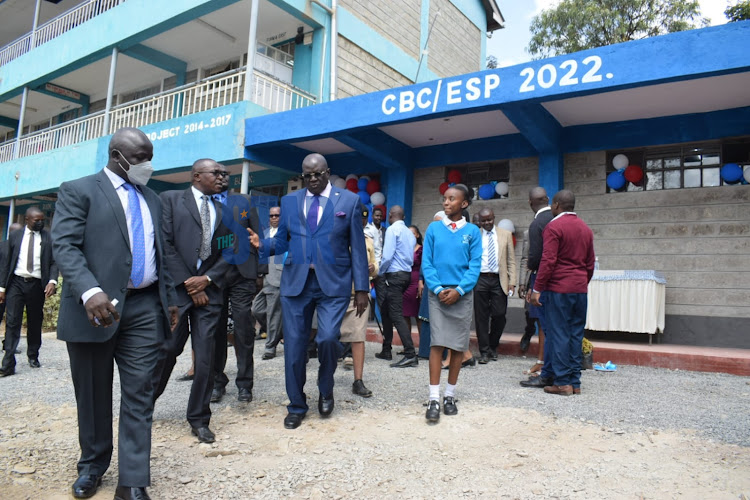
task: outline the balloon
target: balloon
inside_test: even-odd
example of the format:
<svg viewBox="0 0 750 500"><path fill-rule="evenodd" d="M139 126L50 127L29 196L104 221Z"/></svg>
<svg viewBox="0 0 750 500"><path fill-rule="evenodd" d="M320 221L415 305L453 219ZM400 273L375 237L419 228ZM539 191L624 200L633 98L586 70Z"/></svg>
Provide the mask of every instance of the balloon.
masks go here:
<svg viewBox="0 0 750 500"><path fill-rule="evenodd" d="M332 184L334 184L335 181L341 177L335 174L331 174L329 177L329 182Z"/></svg>
<svg viewBox="0 0 750 500"><path fill-rule="evenodd" d="M345 179L348 181L351 179L353 179L357 180L358 178L358 176L354 174L348 174Z"/></svg>
<svg viewBox="0 0 750 500"><path fill-rule="evenodd" d="M509 191L509 186L507 182L499 182L495 185L494 189L497 194L501 196L507 196Z"/></svg>
<svg viewBox="0 0 750 500"><path fill-rule="evenodd" d="M734 163L726 163L721 169L721 176L724 181L728 183L733 184L739 182L743 177L743 173L742 169L738 164Z"/></svg>
<svg viewBox="0 0 750 500"><path fill-rule="evenodd" d="M624 176L627 181L637 185L643 180L643 170L640 166L636 165L631 165L624 169Z"/></svg>
<svg viewBox="0 0 750 500"><path fill-rule="evenodd" d="M371 179L369 176L365 175L363 176L361 176L360 179L364 179L368 181L372 180Z"/></svg>
<svg viewBox="0 0 750 500"><path fill-rule="evenodd" d="M746 182L750 183L750 166L746 166L744 170L744 178Z"/></svg>
<svg viewBox="0 0 750 500"><path fill-rule="evenodd" d="M368 181L365 179L359 179L357 183L358 189L360 191L365 191L367 186Z"/></svg>
<svg viewBox="0 0 750 500"><path fill-rule="evenodd" d="M514 225L512 221L508 219L503 219L496 225L499 227L508 231L512 233L515 233L515 229Z"/></svg>
<svg viewBox="0 0 750 500"><path fill-rule="evenodd" d="M383 205L385 202L385 197L383 193L381 192L375 192L370 195L370 199L373 205L377 206L378 205Z"/></svg>
<svg viewBox="0 0 750 500"><path fill-rule="evenodd" d="M491 184L485 184L480 186L478 191L479 197L483 200L490 199L494 197L495 191Z"/></svg>
<svg viewBox="0 0 750 500"><path fill-rule="evenodd" d="M370 196L366 191L362 190L357 193L359 195L360 199L363 204L367 204L370 203Z"/></svg>
<svg viewBox="0 0 750 500"><path fill-rule="evenodd" d="M451 183L456 184L461 182L462 178L461 172L459 170L453 169L448 172L447 177L448 182Z"/></svg>
<svg viewBox="0 0 750 500"><path fill-rule="evenodd" d="M373 205L373 210L378 209L382 210L381 211L384 215L387 213L386 206L383 204ZM371 200L372 202L372 198L371 196Z"/></svg>
<svg viewBox="0 0 750 500"><path fill-rule="evenodd" d="M346 183L345 179L339 177L339 178L332 182L332 184L338 188L342 189L346 189Z"/></svg>
<svg viewBox="0 0 750 500"><path fill-rule="evenodd" d="M376 192L380 191L380 185L379 181L375 180L370 180L367 184L365 190L371 195Z"/></svg>
<svg viewBox="0 0 750 500"><path fill-rule="evenodd" d="M612 159L614 168L618 170L627 167L629 163L628 157L626 155L622 154L618 154Z"/></svg>
<svg viewBox="0 0 750 500"><path fill-rule="evenodd" d="M619 170L610 173L607 177L607 184L609 188L618 191L624 188L626 184L626 181L623 172Z"/></svg>
<svg viewBox="0 0 750 500"><path fill-rule="evenodd" d="M346 189L355 193L359 192L358 191L357 179L350 179L346 181Z"/></svg>

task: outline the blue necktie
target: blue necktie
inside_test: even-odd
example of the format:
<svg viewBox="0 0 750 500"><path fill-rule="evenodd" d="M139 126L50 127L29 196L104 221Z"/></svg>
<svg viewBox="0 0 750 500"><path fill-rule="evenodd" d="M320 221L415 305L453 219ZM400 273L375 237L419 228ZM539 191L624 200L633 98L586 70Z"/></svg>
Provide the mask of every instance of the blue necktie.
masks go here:
<svg viewBox="0 0 750 500"><path fill-rule="evenodd" d="M488 251L488 265L490 269L490 272L495 272L498 268L495 246L495 238L491 232L487 232L488 238L488 243L487 247Z"/></svg>
<svg viewBox="0 0 750 500"><path fill-rule="evenodd" d="M319 201L320 195L314 195L313 200L308 210L307 219L307 223L311 234L316 231L318 221Z"/></svg>
<svg viewBox="0 0 750 500"><path fill-rule="evenodd" d="M145 243L143 223L140 207L140 202L138 197L136 188L130 183L124 183L123 186L128 193L128 209L131 217L132 245L132 265L130 278L135 288L139 287L143 280L145 271Z"/></svg>

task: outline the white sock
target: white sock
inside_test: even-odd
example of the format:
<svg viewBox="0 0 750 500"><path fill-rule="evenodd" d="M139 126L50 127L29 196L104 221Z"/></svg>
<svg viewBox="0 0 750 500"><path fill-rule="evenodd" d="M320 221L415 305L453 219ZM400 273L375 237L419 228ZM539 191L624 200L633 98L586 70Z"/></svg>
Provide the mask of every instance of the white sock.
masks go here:
<svg viewBox="0 0 750 500"><path fill-rule="evenodd" d="M455 387L457 386L449 383L446 383L445 396L446 397L454 397L455 393Z"/></svg>
<svg viewBox="0 0 750 500"><path fill-rule="evenodd" d="M439 401L439 390L440 388L439 384L437 385L429 385L429 400L432 401Z"/></svg>

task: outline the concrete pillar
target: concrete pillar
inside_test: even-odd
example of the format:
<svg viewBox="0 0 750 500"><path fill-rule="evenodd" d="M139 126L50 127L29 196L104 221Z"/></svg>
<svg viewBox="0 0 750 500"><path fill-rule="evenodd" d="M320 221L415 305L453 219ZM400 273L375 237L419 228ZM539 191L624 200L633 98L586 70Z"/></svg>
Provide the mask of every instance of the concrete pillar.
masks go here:
<svg viewBox="0 0 750 500"><path fill-rule="evenodd" d="M244 92L244 101L252 101L253 91L254 93L253 76L255 56L257 49L257 42L256 44L257 32L258 14L259 4L258 0L252 0L250 17L251 16L250 22L247 55L247 61L245 81ZM246 191L241 192L246 193Z"/></svg>
<svg viewBox="0 0 750 500"><path fill-rule="evenodd" d="M381 175L381 184L386 184L386 203L387 211L394 205L399 205L404 209L405 217L404 221L407 226L411 224L412 207L414 184L414 169L410 167L398 169L388 169L383 171ZM387 219L387 213L383 215Z"/></svg>
<svg viewBox="0 0 750 500"><path fill-rule="evenodd" d="M564 188L564 162L562 153L558 152L552 153L539 154L539 185L545 188L550 199L559 191Z"/></svg>
<svg viewBox="0 0 750 500"><path fill-rule="evenodd" d="M117 65L118 51L117 46L112 49L111 63L106 101L102 135L104 136L109 135L110 121L110 116L114 91L115 78Z"/></svg>

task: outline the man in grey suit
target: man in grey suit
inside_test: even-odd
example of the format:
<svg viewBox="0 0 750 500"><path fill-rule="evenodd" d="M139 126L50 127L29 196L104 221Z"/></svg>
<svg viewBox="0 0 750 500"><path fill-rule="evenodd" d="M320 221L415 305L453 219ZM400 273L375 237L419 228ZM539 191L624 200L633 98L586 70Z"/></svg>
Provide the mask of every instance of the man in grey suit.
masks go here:
<svg viewBox="0 0 750 500"><path fill-rule="evenodd" d="M110 463L113 446L112 423L112 388L114 360L118 365L121 389L118 456L119 478L115 499L149 498L145 488L150 485L150 461L153 390L151 379L165 336L177 322L176 298L171 278L164 264L165 255L161 224L161 204L157 195L145 186L153 170L150 164L154 148L144 133L132 127L117 130L110 141L107 167L99 173L61 184L59 192L52 231L52 244L55 259L64 278L58 323L58 338L67 342L78 413L80 455L77 479L72 487L74 498L86 498L94 495Z"/></svg>
<svg viewBox="0 0 750 500"><path fill-rule="evenodd" d="M274 359L277 347L282 338L282 320L280 290L282 273L285 255L269 257L268 271L264 281L264 286L253 302L252 310L254 317L258 319L262 331L267 331L267 339L262 360ZM264 229L264 238L274 238L278 228L281 212L279 206L269 208L269 227Z"/></svg>
<svg viewBox="0 0 750 500"><path fill-rule="evenodd" d="M176 362L190 334L195 355L195 373L188 402L187 419L199 441L207 443L214 442L215 436L209 428L211 414L210 399L214 384L215 335L222 308L227 275L232 266L222 256L224 249L232 251L231 232L222 222L222 205L211 197L223 191L223 178L229 175L225 167L210 159L199 159L192 165L192 186L186 190L168 191L161 194L163 209L162 223L165 241L165 263L175 283L180 319L174 334L165 345L153 374L156 399L163 393Z"/></svg>

